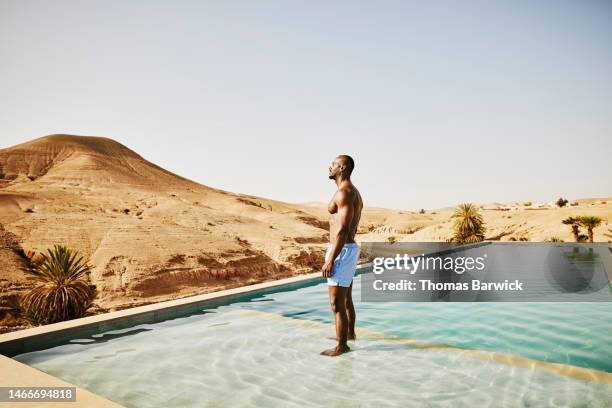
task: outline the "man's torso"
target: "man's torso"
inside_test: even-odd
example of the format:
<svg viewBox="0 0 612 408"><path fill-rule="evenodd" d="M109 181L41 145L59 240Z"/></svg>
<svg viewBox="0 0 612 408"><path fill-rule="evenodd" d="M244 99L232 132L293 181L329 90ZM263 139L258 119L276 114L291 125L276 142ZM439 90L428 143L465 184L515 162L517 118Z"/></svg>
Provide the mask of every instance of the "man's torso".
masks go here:
<svg viewBox="0 0 612 408"><path fill-rule="evenodd" d="M346 243L355 243L354 239L357 231L363 206L362 199L359 192L355 186L351 184L347 187L342 187L349 195L351 199L350 205L353 207L353 216L350 223L348 236ZM336 196L340 190L338 190L328 205L330 232L330 242L332 245L335 241L340 224L338 210L338 206L336 203Z"/></svg>

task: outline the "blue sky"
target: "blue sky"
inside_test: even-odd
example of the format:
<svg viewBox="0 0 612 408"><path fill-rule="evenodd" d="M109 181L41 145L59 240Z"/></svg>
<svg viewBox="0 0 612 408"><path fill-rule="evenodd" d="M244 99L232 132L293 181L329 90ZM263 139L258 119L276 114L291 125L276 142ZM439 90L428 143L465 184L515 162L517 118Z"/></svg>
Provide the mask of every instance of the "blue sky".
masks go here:
<svg viewBox="0 0 612 408"><path fill-rule="evenodd" d="M351 154L356 160L354 179L367 205L406 209L437 208L467 201L480 202L521 200L550 201L561 195L570 198L612 195L612 1L420 1L334 2L312 1L63 1L45 2L0 0L0 148L49 134L64 133L107 136L117 140L165 168L206 185L292 202L327 201L335 188L327 178L327 167L336 154Z"/></svg>

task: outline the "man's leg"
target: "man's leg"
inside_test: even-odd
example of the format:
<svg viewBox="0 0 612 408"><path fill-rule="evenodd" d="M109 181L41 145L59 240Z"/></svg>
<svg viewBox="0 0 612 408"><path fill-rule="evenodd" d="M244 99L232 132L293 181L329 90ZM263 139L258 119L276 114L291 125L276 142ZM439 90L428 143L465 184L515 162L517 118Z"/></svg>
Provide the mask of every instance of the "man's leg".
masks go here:
<svg viewBox="0 0 612 408"><path fill-rule="evenodd" d="M346 310L348 321L348 340L356 340L355 329L356 315L354 305L352 299L352 293L353 283L352 281L349 287L346 298Z"/></svg>
<svg viewBox="0 0 612 408"><path fill-rule="evenodd" d="M348 322L346 306L346 298L350 288L349 287L333 286L329 286L329 292L331 308L335 318L336 328L336 338L338 339L338 343L336 347L322 352L321 355L336 356L349 351L350 349L347 344L348 328L349 327Z"/></svg>
<svg viewBox="0 0 612 408"><path fill-rule="evenodd" d="M356 314L354 306L352 299L352 292L353 282L351 282L347 292L345 305L348 323L348 331L347 340L355 340L356 338L355 330ZM338 340L338 338L336 335L335 339Z"/></svg>

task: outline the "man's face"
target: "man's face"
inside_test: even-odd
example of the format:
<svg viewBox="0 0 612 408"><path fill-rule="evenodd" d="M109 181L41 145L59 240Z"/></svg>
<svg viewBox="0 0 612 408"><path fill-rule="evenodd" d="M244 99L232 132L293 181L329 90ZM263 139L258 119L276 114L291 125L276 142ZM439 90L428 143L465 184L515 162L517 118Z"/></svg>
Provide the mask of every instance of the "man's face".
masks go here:
<svg viewBox="0 0 612 408"><path fill-rule="evenodd" d="M342 164L338 158L336 158L331 164L329 168L329 179L335 179L337 175L341 173L342 168Z"/></svg>

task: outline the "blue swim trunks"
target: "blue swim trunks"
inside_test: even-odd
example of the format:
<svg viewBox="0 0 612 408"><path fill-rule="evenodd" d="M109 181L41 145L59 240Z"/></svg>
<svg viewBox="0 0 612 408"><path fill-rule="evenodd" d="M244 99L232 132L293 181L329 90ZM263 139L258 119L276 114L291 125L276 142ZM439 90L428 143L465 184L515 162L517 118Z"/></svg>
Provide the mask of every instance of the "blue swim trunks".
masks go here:
<svg viewBox="0 0 612 408"><path fill-rule="evenodd" d="M338 256L334 261L332 277L326 279L329 286L336 286L349 287L352 283L360 253L360 249L357 243L349 243L344 245ZM326 262L331 255L332 244L328 244L328 248L325 257Z"/></svg>

